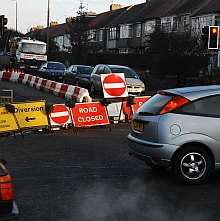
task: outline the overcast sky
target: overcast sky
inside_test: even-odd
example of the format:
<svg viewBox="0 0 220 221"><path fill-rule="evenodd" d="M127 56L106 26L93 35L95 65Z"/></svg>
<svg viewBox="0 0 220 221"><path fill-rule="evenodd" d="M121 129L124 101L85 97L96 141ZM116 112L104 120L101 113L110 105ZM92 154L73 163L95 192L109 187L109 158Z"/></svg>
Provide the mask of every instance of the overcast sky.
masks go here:
<svg viewBox="0 0 220 221"><path fill-rule="evenodd" d="M18 30L19 30L25 33L34 25L42 25L46 26L47 20L47 0L17 0L18 4ZM64 23L66 17L71 16L75 16L81 0L51 0L51 21L57 21L60 23ZM8 19L8 28L15 28L15 4L16 0L0 0L0 14L4 14ZM99 13L109 10L109 7L112 1L110 0L83 0L89 11L95 11ZM128 5L132 5L142 3L147 0L118 0L113 3L119 3L125 6Z"/></svg>

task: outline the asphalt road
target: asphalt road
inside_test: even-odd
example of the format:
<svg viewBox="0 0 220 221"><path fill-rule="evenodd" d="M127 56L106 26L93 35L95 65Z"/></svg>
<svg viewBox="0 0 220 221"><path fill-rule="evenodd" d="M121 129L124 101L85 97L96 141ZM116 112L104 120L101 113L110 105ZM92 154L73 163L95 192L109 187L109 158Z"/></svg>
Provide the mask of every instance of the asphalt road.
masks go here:
<svg viewBox="0 0 220 221"><path fill-rule="evenodd" d="M219 205L220 201L219 196L220 174L216 173L210 180L208 184L197 186L189 186L178 183L173 177L172 172L168 170L164 172L154 172L142 163L128 155L128 151L126 138L128 131L127 125L115 125L111 132L106 128L91 128L79 130L77 134L70 130L67 130L45 134L26 134L23 140L19 135L17 138L1 138L0 145L0 156L8 161L8 165L13 176L16 190L16 198L21 214L20 220L25 221L50 221L90 221L94 220L101 221L127 220L129 221L144 220L197 220L201 221L206 220L219 220L220 216Z"/></svg>
<svg viewBox="0 0 220 221"><path fill-rule="evenodd" d="M19 136L0 139L0 157L8 161L8 166L14 179L16 200L20 210L20 221L27 221L131 221L144 221L159 220L192 221L220 220L220 212L219 208L220 200L220 172L215 173L207 184L196 186L189 186L181 184L174 179L171 171L159 172L154 172L143 163L129 156L126 137L129 130L127 124L114 125L111 132L107 127L88 128L78 130L77 134L70 130L65 130L48 133L25 134L24 139ZM26 87L17 90L17 94L29 99L39 96L38 91ZM45 94L46 98L57 102L56 98Z"/></svg>

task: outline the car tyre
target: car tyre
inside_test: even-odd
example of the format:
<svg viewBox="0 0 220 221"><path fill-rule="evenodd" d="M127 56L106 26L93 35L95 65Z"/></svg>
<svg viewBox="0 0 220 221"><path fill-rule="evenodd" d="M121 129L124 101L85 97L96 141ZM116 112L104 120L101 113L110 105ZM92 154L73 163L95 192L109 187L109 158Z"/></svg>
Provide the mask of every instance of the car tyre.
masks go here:
<svg viewBox="0 0 220 221"><path fill-rule="evenodd" d="M188 184L198 184L205 183L208 179L214 169L214 160L210 153L204 149L199 146L190 146L181 150L175 157L171 163L171 167L176 177L181 181Z"/></svg>

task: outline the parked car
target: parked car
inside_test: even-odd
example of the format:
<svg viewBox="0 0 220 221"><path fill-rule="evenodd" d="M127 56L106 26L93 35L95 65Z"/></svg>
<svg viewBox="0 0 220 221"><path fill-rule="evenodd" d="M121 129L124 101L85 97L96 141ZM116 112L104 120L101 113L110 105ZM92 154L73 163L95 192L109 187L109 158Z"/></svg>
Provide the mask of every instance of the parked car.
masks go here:
<svg viewBox="0 0 220 221"><path fill-rule="evenodd" d="M159 169L171 167L175 175L183 181L189 183L200 183L207 180L214 168L220 168L220 85L212 86L199 86L173 89L161 91L144 103L133 117L132 124L132 129L128 137L130 150L130 154L146 162L146 164L153 168Z"/></svg>
<svg viewBox="0 0 220 221"><path fill-rule="evenodd" d="M64 73L66 68L64 64L60 62L48 61L44 63L40 66L39 73L40 77L53 80L56 81L63 81L63 79Z"/></svg>
<svg viewBox="0 0 220 221"><path fill-rule="evenodd" d="M96 65L91 75L91 80L90 78L91 84L91 93L94 94L97 92L102 92L101 75L101 74L118 73L124 73L128 91L129 94L139 95L145 91L145 87L144 83L140 80L138 74L132 69L128 67L124 66L115 65L99 64L100 65Z"/></svg>
<svg viewBox="0 0 220 221"><path fill-rule="evenodd" d="M91 74L94 68L95 67L83 65L72 65L65 71L64 82L64 83L81 86L82 87L89 88L90 86L90 80Z"/></svg>
<svg viewBox="0 0 220 221"><path fill-rule="evenodd" d="M10 175L5 165L6 163L6 161L2 160L0 160L0 221L4 221L6 220L8 221L13 220L17 220L19 213L18 208L14 200L14 196L13 189L12 180Z"/></svg>

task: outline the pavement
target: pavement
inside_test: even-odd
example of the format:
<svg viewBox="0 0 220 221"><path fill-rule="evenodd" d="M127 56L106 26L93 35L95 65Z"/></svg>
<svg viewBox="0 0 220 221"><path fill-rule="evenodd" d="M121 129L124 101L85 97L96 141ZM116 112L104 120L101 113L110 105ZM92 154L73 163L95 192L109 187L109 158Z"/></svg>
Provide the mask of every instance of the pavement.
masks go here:
<svg viewBox="0 0 220 221"><path fill-rule="evenodd" d="M80 129L74 131L70 129L50 132L28 133L21 137L0 137L0 157L8 161L7 166L10 170L14 181L16 201L20 210L20 220L25 221L121 221L155 221L159 220L166 221L211 221L220 220L220 212L219 208L220 200L220 172L215 172L207 184L190 186L182 184L175 180L170 170L159 172L153 171L142 162L128 155L127 136L129 132L129 124L114 124L111 131L106 126ZM17 101L40 99L46 98L50 102L63 102L62 99L28 87L8 82L0 82L0 87L14 89Z"/></svg>

